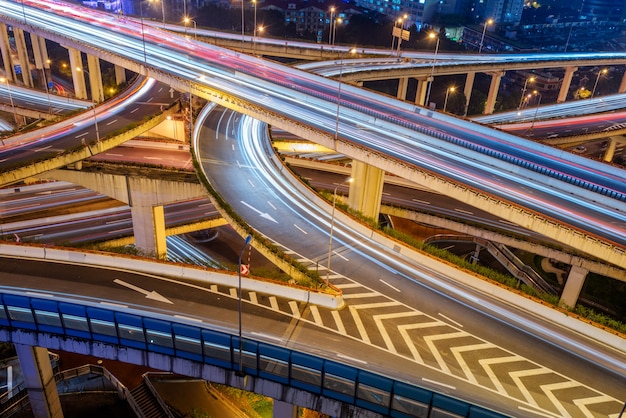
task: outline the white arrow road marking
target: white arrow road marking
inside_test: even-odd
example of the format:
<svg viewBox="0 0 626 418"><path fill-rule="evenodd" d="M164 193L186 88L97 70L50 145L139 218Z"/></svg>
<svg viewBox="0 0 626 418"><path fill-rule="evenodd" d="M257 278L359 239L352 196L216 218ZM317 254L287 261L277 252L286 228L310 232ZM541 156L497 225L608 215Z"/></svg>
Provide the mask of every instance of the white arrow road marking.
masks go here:
<svg viewBox="0 0 626 418"><path fill-rule="evenodd" d="M255 208L249 204L243 201L239 201L243 204L254 211L258 213L261 217L269 220L275 223L278 223L272 216L267 213L264 213L259 210Z"/></svg>
<svg viewBox="0 0 626 418"><path fill-rule="evenodd" d="M166 303L174 304L166 298L155 291L149 291L136 286L126 282L119 279L114 279L114 283L118 284L125 287L143 294L147 297L146 298Z"/></svg>

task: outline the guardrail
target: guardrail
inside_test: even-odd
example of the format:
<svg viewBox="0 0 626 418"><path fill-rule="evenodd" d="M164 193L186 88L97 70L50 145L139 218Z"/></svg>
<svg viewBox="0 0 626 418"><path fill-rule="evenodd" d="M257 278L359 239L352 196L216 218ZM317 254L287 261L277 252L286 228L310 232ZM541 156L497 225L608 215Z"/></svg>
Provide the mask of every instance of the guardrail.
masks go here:
<svg viewBox="0 0 626 418"><path fill-rule="evenodd" d="M387 416L400 418L445 416L450 417L497 418L504 415L446 395L440 394L413 384L298 351L237 336L203 327L170 320L158 319L145 314L141 315L75 302L38 298L13 294L6 290L0 293L0 324L6 331L33 332L57 335L67 339L86 340L97 343L139 350L149 353L157 353L205 364L275 382Z"/></svg>

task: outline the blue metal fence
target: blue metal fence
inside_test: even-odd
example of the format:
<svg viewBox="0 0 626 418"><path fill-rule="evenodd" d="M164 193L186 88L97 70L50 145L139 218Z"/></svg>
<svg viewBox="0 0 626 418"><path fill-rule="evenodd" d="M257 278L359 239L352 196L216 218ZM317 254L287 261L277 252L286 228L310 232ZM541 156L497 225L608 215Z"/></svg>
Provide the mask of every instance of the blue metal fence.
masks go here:
<svg viewBox="0 0 626 418"><path fill-rule="evenodd" d="M333 361L273 345L244 338L239 350L239 336L195 326L169 321L96 307L4 293L0 293L0 325L12 329L23 329L106 343L173 356L213 365L238 372L240 364L246 374L287 385L353 405L391 417L408 418L437 416L483 418L500 418L504 415L413 385Z"/></svg>

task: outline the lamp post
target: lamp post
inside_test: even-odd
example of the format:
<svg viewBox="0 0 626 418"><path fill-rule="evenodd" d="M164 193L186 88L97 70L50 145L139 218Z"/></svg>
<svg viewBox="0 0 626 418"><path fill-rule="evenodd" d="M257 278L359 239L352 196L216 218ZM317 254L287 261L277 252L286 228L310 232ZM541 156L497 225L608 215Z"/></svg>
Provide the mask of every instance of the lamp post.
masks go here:
<svg viewBox="0 0 626 418"><path fill-rule="evenodd" d="M606 74L608 71L609 70L605 68L598 72L597 77L595 81L591 96L592 99L595 95L595 93L599 80L599 79L602 74Z"/></svg>
<svg viewBox="0 0 626 418"><path fill-rule="evenodd" d="M349 178L344 181L336 185L334 189L333 196L333 201L331 215L331 221L329 237L329 245L327 265L326 280L326 286L330 285L329 284L330 266L331 262L332 248L333 237L335 216L336 200L337 191L340 186L346 183L350 183L354 180L351 178Z"/></svg>
<svg viewBox="0 0 626 418"><path fill-rule="evenodd" d="M94 92L92 91L93 113L94 122L96 135L96 140L99 144L100 140L100 137L98 124L97 120L96 103L94 95ZM85 74L90 75L88 71L83 69L77 66L76 70L80 72L84 72Z"/></svg>
<svg viewBox="0 0 626 418"><path fill-rule="evenodd" d="M335 45L336 32L336 28L338 23L340 24L342 23L342 19L340 18L336 18L333 26L332 39L332 45Z"/></svg>
<svg viewBox="0 0 626 418"><path fill-rule="evenodd" d="M449 95L450 92L454 92L456 88L453 85L446 90L445 100L444 101L443 112L445 113L446 111Z"/></svg>
<svg viewBox="0 0 626 418"><path fill-rule="evenodd" d="M147 68L147 54L146 50L145 31L144 25L143 4L143 0L140 0L139 4L140 6L140 12L141 28L142 40L143 50L144 60L144 64Z"/></svg>
<svg viewBox="0 0 626 418"><path fill-rule="evenodd" d="M535 77L530 77L526 79L523 87L522 94L520 99L520 103L518 107L518 109L519 111L522 107L524 100L528 82L533 82L535 81Z"/></svg>
<svg viewBox="0 0 626 418"><path fill-rule="evenodd" d="M258 33L262 34L264 30L264 26L260 26L256 29L258 32ZM253 49L257 48L256 47L256 33L255 36L253 44Z"/></svg>
<svg viewBox="0 0 626 418"><path fill-rule="evenodd" d="M0 82L4 82L6 85L10 101L14 116L14 120L17 126L18 124L19 126L17 114L12 95L10 88L9 82L7 78L2 77L1 79L0 77Z"/></svg>
<svg viewBox="0 0 626 418"><path fill-rule="evenodd" d="M257 29L257 0L252 0L252 2L254 5L254 19L253 38L253 42L256 37Z"/></svg>
<svg viewBox="0 0 626 418"><path fill-rule="evenodd" d="M425 101L425 104L428 108L428 104L430 96L431 88L434 81L434 73L440 42L439 36L434 32L432 32L427 36L432 39L436 37L436 45L432 64L431 73L427 90L427 93Z"/></svg>
<svg viewBox="0 0 626 418"><path fill-rule="evenodd" d="M190 17L185 17L184 20L185 26L185 30L186 32L186 27L189 22L193 23L194 33L194 39L197 39L197 24L195 20L188 18Z"/></svg>
<svg viewBox="0 0 626 418"><path fill-rule="evenodd" d="M245 28L244 9L244 0L241 0L241 51L243 54L244 50L244 44Z"/></svg>
<svg viewBox="0 0 626 418"><path fill-rule="evenodd" d="M487 27L493 23L493 19L488 19L484 24L481 40L478 53L480 54L482 50Z"/></svg>
<svg viewBox="0 0 626 418"><path fill-rule="evenodd" d="M402 36L404 29L404 22L408 19L408 15L406 13L402 18L398 19L399 23L400 35L398 38L397 53L398 56L400 56L400 49L402 40Z"/></svg>
<svg viewBox="0 0 626 418"><path fill-rule="evenodd" d="M331 45L333 28L334 16L335 8L334 6L330 8L331 13L330 16L329 36L329 39L328 44Z"/></svg>
<svg viewBox="0 0 626 418"><path fill-rule="evenodd" d="M242 344L242 296L241 273L242 259L243 253L246 248L250 243L252 239L252 235L248 235L246 238L239 254L238 263L238 321L239 327L238 331L239 341L239 370L235 373L239 376L244 376L245 374L243 367Z"/></svg>
<svg viewBox="0 0 626 418"><path fill-rule="evenodd" d="M538 96L538 99L536 107L529 131L529 135L532 136L532 133L536 119L538 114L538 110L541 102L542 96L537 90L533 91L533 95Z"/></svg>

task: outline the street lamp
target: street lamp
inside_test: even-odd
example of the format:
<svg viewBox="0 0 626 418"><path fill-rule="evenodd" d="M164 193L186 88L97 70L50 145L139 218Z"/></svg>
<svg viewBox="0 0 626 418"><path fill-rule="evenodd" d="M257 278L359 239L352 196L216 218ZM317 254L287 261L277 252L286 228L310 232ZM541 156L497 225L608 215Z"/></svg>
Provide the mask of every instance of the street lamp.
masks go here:
<svg viewBox="0 0 626 418"><path fill-rule="evenodd" d="M0 82L4 82L6 85L10 101L14 116L14 118L16 125L19 125L18 120L17 114L12 95L10 88L9 82L7 78L2 77L1 79L0 77Z"/></svg>
<svg viewBox="0 0 626 418"><path fill-rule="evenodd" d="M256 38L257 26L257 0L252 0L252 2L254 5L254 20L253 37L253 41L254 43L254 38Z"/></svg>
<svg viewBox="0 0 626 418"><path fill-rule="evenodd" d="M537 90L533 91L533 95L538 96L538 99L536 107L534 114L529 131L529 135L532 135L532 133L536 119L538 114L538 110L541 102L542 96Z"/></svg>
<svg viewBox="0 0 626 418"><path fill-rule="evenodd" d="M444 114L446 112L447 102L448 104L449 93L455 91L455 87L454 86L450 86L446 91L444 103L443 110Z"/></svg>
<svg viewBox="0 0 626 418"><path fill-rule="evenodd" d="M185 27L185 31L186 33L186 28L188 23L193 23L194 31L194 39L197 39L197 24L195 20L188 18L190 17L185 17L184 19Z"/></svg>
<svg viewBox="0 0 626 418"><path fill-rule="evenodd" d="M336 18L333 26L332 39L332 45L335 45L336 32L336 28L338 23L341 24L342 22L342 18Z"/></svg>
<svg viewBox="0 0 626 418"><path fill-rule="evenodd" d="M327 265L326 280L326 286L330 285L329 284L330 266L331 261L332 249L333 236L335 216L336 200L337 191L340 186L346 183L350 183L354 180L351 178L349 178L344 181L336 185L334 189L333 196L333 202L331 216L331 221L329 239L329 245Z"/></svg>
<svg viewBox="0 0 626 418"><path fill-rule="evenodd" d="M143 50L144 60L144 66L148 67L147 66L147 54L146 50L145 31L144 25L143 4L143 0L139 0L140 10L141 29L142 39Z"/></svg>
<svg viewBox="0 0 626 418"><path fill-rule="evenodd" d="M330 18L329 36L329 40L328 42L331 46L333 28L334 16L335 8L334 6L330 8L331 13Z"/></svg>
<svg viewBox="0 0 626 418"><path fill-rule="evenodd" d="M485 35L487 27L488 26L492 24L494 22L493 19L488 19L484 24L481 40L478 53L480 54L482 50L484 42Z"/></svg>
<svg viewBox="0 0 626 418"><path fill-rule="evenodd" d="M609 70L605 68L598 72L597 77L595 81L591 96L592 99L595 95L595 93L599 80L599 79L602 74L606 74L608 71Z"/></svg>
<svg viewBox="0 0 626 418"><path fill-rule="evenodd" d="M96 135L96 140L99 144L100 140L100 137L97 119L96 104L95 95L93 91L92 91L93 113L94 122ZM79 72L83 72L88 75L90 75L88 71L83 69L79 67L75 69Z"/></svg>
<svg viewBox="0 0 626 418"><path fill-rule="evenodd" d="M430 96L431 88L434 81L434 73L440 42L439 36L434 32L432 32L427 36L431 39L436 38L436 45L432 64L431 73L428 86L425 104L428 108L428 104Z"/></svg>
<svg viewBox="0 0 626 418"><path fill-rule="evenodd" d="M264 30L264 26L260 26L255 30L259 32L258 33L262 34ZM253 49L257 48L256 47L256 34L255 32L255 36L253 44Z"/></svg>
<svg viewBox="0 0 626 418"><path fill-rule="evenodd" d="M408 19L408 15L406 13L402 18L398 19L399 27L400 30L398 40L397 51L397 55L400 56L400 50L404 28L404 22Z"/></svg>
<svg viewBox="0 0 626 418"><path fill-rule="evenodd" d="M523 104L527 87L528 81L533 82L535 81L535 77L530 77L526 79L523 87L522 94L520 99L520 103L518 107L518 110L520 110Z"/></svg>
<svg viewBox="0 0 626 418"><path fill-rule="evenodd" d="M243 253L252 240L252 236L248 235L246 238L239 254L238 263L238 320L239 328L238 332L239 338L239 370L235 373L239 376L244 376L245 374L243 367L242 344L242 296L241 273L242 259Z"/></svg>
<svg viewBox="0 0 626 418"><path fill-rule="evenodd" d="M339 113L340 109L342 80L343 64L344 55L347 53L353 54L356 53L356 48L351 48L350 50L342 53L340 57L339 76L339 81L337 99L336 123L335 126L335 134L334 136L335 142L338 138Z"/></svg>

